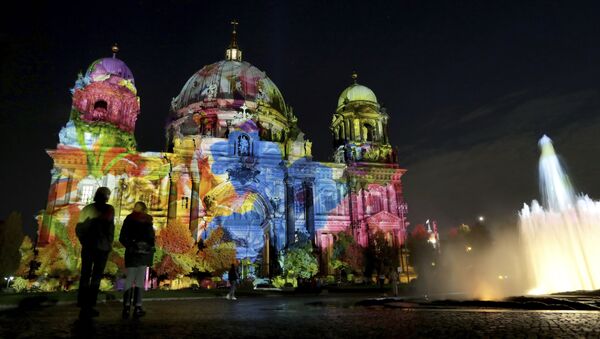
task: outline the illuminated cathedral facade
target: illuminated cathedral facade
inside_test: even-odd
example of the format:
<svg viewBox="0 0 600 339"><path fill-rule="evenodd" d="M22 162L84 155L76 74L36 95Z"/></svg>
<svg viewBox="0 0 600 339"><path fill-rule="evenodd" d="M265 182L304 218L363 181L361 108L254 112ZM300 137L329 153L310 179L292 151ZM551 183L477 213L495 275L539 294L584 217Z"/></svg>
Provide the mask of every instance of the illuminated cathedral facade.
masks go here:
<svg viewBox="0 0 600 339"><path fill-rule="evenodd" d="M243 60L234 29L232 41L223 60L203 67L191 77L172 101L166 130L166 146L163 152L137 152L134 135L135 125L140 113L140 99L137 95L133 74L125 63L116 57L117 48L113 48L113 56L97 60L78 78L72 91L73 102L68 123L60 130L58 147L47 151L53 160L47 206L40 217L38 246L44 247L56 241L75 242L73 230L80 209L91 201L96 188L106 185L112 192L110 203L115 207L117 228L137 201L144 201L148 207L158 234L169 227L184 226L195 241L206 238L215 227L223 227L235 246L236 258L262 263L262 274L268 274L269 261L299 239L310 239L320 256L321 270L329 271L333 245L339 232L350 232L359 245L366 247L372 234L381 230L390 245L400 249L406 238L406 204L403 197L401 178L406 171L399 167L396 153L389 142L387 128L389 116L370 89L358 83L356 73L351 84L342 91L332 116L330 130L333 139L332 162L314 162L311 153L312 144L298 128L297 117L276 86L261 70Z"/></svg>

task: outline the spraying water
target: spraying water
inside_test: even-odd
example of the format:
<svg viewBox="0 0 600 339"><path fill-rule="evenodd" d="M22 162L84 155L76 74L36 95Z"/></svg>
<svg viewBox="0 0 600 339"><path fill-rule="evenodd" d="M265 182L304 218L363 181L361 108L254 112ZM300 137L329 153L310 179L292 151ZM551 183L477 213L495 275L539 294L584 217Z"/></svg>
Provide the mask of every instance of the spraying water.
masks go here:
<svg viewBox="0 0 600 339"><path fill-rule="evenodd" d="M535 287L528 292L532 294L543 294L567 291L600 289L600 201L594 201L587 196L576 196L567 175L562 167L556 154L550 138L545 135L538 141L541 152L539 163L539 173L543 207L535 199L529 207L526 203L520 213L520 232L529 264L530 276Z"/></svg>

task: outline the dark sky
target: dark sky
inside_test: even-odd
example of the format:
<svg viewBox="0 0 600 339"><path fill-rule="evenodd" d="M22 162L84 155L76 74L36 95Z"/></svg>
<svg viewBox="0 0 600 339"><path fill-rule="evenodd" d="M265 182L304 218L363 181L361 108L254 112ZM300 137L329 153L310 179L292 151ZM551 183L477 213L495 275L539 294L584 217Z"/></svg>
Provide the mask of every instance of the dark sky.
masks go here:
<svg viewBox="0 0 600 339"><path fill-rule="evenodd" d="M164 146L164 124L172 97L176 96L188 78L204 65L221 60L230 38L230 19L239 19L239 41L245 60L267 72L298 116L300 126L312 141L316 160L328 160L332 150L328 127L340 93L349 83L352 70L359 72L359 82L371 88L391 114L390 133L392 143L400 148L400 164L409 170L404 179L410 221L414 224L433 217L445 228L485 215L491 225L513 224L521 204L537 197L537 138L548 132L567 165L576 188L597 199L600 195L600 94L597 87L600 74L600 6L557 1L478 1L308 2L161 1L156 3L144 1L117 3L81 1L60 7L51 2L32 3L20 1L19 8L2 8L0 86L1 182L0 219L14 209L22 212L27 223L32 224L34 213L45 206L52 163L43 150L57 146L59 128L67 122L72 99L69 93L78 73L97 58L110 56L110 46L117 41L122 51L118 53L134 73L142 108L135 132L139 150L160 151Z"/></svg>

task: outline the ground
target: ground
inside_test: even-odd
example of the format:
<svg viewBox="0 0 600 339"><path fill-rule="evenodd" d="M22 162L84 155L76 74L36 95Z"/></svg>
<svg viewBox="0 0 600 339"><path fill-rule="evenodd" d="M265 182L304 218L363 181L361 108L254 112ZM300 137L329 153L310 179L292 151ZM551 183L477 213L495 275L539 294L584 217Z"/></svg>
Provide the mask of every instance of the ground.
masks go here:
<svg viewBox="0 0 600 339"><path fill-rule="evenodd" d="M340 337L344 338L367 337L600 337L600 313L596 311L541 311L506 309L490 309L426 305L402 302L380 302L363 295L328 295L314 296L251 296L241 297L236 301L230 301L221 297L209 296L191 299L165 300L148 300L144 306L148 312L146 316L138 320L120 320L121 304L116 301L110 301L97 305L101 315L90 323L77 320L78 310L73 304L35 307L23 307L0 312L0 338L22 337L26 338L83 336L88 337L139 337L146 338L217 337L221 338L260 337Z"/></svg>

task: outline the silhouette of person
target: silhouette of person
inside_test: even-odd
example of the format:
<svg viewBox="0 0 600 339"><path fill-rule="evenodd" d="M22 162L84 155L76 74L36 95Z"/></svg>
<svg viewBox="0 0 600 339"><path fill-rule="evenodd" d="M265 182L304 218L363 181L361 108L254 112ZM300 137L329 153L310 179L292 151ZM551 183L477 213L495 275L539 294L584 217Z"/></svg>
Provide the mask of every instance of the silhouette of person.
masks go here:
<svg viewBox="0 0 600 339"><path fill-rule="evenodd" d="M237 269L234 264L231 264L231 266L228 273L228 280L230 284L230 290L226 297L228 299L232 300L236 300L235 294L236 286L238 282L239 276L237 270Z"/></svg>
<svg viewBox="0 0 600 339"><path fill-rule="evenodd" d="M137 202L134 206L134 211L125 218L120 234L119 240L125 248L125 266L127 271L124 288L123 305L123 310L122 315L124 319L129 317L131 305L131 299L133 295L134 310L133 317L141 317L146 313L142 308L142 293L144 286L147 269L153 262L155 239L155 233L153 227L153 220L151 216L147 214L147 206L142 202Z"/></svg>
<svg viewBox="0 0 600 339"><path fill-rule="evenodd" d="M82 262L78 294L78 305L81 309L80 314L80 318L88 318L98 316L99 312L93 308L96 304L100 283L112 245L114 234L114 208L107 203L111 193L107 187L101 187L97 189L94 198L94 202L84 207L80 213L79 221L76 227L76 234L82 246L81 255Z"/></svg>

